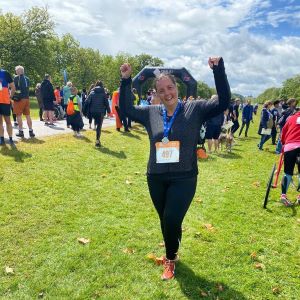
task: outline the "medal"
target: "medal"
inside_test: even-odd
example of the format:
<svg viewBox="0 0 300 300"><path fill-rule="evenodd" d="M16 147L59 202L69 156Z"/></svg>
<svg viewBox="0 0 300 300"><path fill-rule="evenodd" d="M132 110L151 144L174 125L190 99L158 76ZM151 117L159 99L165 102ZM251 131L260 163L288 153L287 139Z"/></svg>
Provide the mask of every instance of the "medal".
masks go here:
<svg viewBox="0 0 300 300"><path fill-rule="evenodd" d="M167 144L169 141L170 140L166 137L163 137L162 142L163 144Z"/></svg>

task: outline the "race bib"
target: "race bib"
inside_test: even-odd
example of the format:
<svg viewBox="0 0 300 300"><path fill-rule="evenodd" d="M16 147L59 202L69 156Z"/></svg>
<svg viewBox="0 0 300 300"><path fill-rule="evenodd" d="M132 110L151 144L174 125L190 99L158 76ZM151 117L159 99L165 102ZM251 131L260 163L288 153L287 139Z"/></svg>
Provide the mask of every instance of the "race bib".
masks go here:
<svg viewBox="0 0 300 300"><path fill-rule="evenodd" d="M159 163L174 163L179 162L180 142L178 141L170 141L167 143L158 142L155 144L156 148L156 162Z"/></svg>

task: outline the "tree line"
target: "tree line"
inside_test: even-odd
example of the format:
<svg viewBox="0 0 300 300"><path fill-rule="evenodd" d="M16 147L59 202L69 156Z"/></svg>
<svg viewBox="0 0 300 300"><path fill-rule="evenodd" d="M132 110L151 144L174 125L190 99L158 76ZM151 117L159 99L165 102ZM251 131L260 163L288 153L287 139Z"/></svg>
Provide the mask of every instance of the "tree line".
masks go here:
<svg viewBox="0 0 300 300"><path fill-rule="evenodd" d="M297 75L284 81L281 88L272 87L267 89L257 97L257 102L262 103L269 100L275 100L279 99L286 100L290 98L293 98L300 99L300 75Z"/></svg>
<svg viewBox="0 0 300 300"><path fill-rule="evenodd" d="M0 12L0 66L13 74L15 66L20 65L24 66L26 74L31 80L32 84L32 88L44 78L45 73L50 74L55 85L63 86L63 71L66 70L68 77L80 90L84 88L88 89L90 85L98 79L102 80L109 91L113 91L118 87L120 78L119 71L119 66L126 61L131 64L134 76L136 74L146 66L164 66L164 62L159 58L144 53L137 55L132 55L121 52L114 56L100 53L100 51L95 49L81 47L79 42L69 33L59 36L55 32L55 25L46 7L33 7L19 15L8 13L4 14ZM199 80L198 85L198 96L204 98L208 98L216 91L205 83ZM143 95L152 85L151 80L143 85ZM179 83L179 93L184 97L185 88L183 83Z"/></svg>

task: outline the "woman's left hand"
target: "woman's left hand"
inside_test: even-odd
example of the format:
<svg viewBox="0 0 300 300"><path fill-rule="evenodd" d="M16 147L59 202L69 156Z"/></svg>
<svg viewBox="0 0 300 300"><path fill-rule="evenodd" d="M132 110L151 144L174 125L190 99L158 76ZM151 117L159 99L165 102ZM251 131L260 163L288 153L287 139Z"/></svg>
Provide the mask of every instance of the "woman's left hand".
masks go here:
<svg viewBox="0 0 300 300"><path fill-rule="evenodd" d="M212 70L214 65L215 65L217 66L219 62L222 57L209 57L208 62L209 67L210 67Z"/></svg>

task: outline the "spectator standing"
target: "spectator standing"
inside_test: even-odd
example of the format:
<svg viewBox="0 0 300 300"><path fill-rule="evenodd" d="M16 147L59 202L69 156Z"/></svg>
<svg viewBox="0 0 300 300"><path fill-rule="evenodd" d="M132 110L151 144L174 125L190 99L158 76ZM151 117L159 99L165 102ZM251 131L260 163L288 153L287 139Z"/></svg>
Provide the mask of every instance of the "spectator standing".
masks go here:
<svg viewBox="0 0 300 300"><path fill-rule="evenodd" d="M9 142L11 146L15 146L12 136L13 130L10 117L11 111L11 99L14 95L15 91L15 86L12 78L10 74L6 70L2 69L0 69L0 146L1 146L5 145L3 120L3 118L6 124L6 128L9 138ZM9 91L10 88L10 93Z"/></svg>
<svg viewBox="0 0 300 300"><path fill-rule="evenodd" d="M276 145L277 126L277 125L279 118L279 111L278 109L280 102L279 100L275 100L273 103L273 109L271 111L273 118L273 125L271 133L272 141L272 145Z"/></svg>
<svg viewBox="0 0 300 300"><path fill-rule="evenodd" d="M68 81L66 85L63 88L63 101L62 106L65 111L68 103L68 101L71 95L71 91L72 83L71 81Z"/></svg>
<svg viewBox="0 0 300 300"><path fill-rule="evenodd" d="M24 138L24 136L22 116L24 114L26 118L27 123L29 130L29 135L32 139L35 135L32 128L32 121L30 115L29 87L30 83L28 77L24 75L24 67L19 65L20 66L16 66L15 70L17 75L14 79L14 83L17 91L20 91L20 97L19 101L14 101L13 108L15 113L17 117L19 132L15 135L22 138Z"/></svg>
<svg viewBox="0 0 300 300"><path fill-rule="evenodd" d="M35 90L35 96L36 96L39 108L39 115L40 121L44 121L43 118L43 101L41 91L41 83L37 83Z"/></svg>
<svg viewBox="0 0 300 300"><path fill-rule="evenodd" d="M44 116L45 124L46 125L54 126L53 120L54 114L54 103L56 99L55 98L53 86L51 82L51 76L48 74L46 74L44 79L42 83L41 84L41 93L43 101Z"/></svg>

